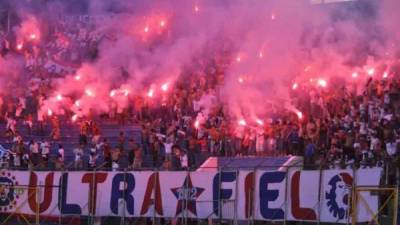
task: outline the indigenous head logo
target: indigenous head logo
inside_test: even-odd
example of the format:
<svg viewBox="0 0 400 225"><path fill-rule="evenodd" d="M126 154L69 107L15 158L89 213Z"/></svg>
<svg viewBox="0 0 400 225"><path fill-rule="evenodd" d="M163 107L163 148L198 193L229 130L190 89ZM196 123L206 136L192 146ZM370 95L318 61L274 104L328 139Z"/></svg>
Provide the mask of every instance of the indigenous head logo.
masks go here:
<svg viewBox="0 0 400 225"><path fill-rule="evenodd" d="M16 206L20 193L21 195L20 190L16 189L14 185L18 185L18 183L15 179L15 177L11 175L11 173L2 172L0 175L0 212L3 211L11 210Z"/></svg>
<svg viewBox="0 0 400 225"><path fill-rule="evenodd" d="M353 178L347 173L341 173L331 178L330 182L329 180L330 191L325 193L325 196L327 200L327 205L331 214L336 218L340 220L347 218L349 213L351 209L351 202L350 198L352 186Z"/></svg>

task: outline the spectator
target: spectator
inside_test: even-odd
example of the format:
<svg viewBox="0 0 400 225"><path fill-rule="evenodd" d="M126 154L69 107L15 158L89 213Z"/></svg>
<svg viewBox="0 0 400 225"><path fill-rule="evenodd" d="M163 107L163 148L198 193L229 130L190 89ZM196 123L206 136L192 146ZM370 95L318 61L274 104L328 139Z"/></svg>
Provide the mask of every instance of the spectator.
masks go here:
<svg viewBox="0 0 400 225"><path fill-rule="evenodd" d="M112 171L117 171L120 167L119 163L121 152L119 148L114 149L111 153L112 161Z"/></svg>
<svg viewBox="0 0 400 225"><path fill-rule="evenodd" d="M42 161L42 167L46 168L48 165L49 156L50 152L50 146L49 142L45 141L41 143L41 147Z"/></svg>
<svg viewBox="0 0 400 225"><path fill-rule="evenodd" d="M22 159L22 163L21 165L23 169L27 169L31 170L33 166L32 161L31 161L29 152L24 148L23 147Z"/></svg>
<svg viewBox="0 0 400 225"><path fill-rule="evenodd" d="M133 165L133 169L137 170L140 169L141 169L142 165L142 151L139 146L136 149L135 147L134 153L135 153Z"/></svg>
<svg viewBox="0 0 400 225"><path fill-rule="evenodd" d="M174 152L175 155L179 161L179 168L182 170L188 170L189 168L189 164L187 155L178 145L174 145L172 148Z"/></svg>
<svg viewBox="0 0 400 225"><path fill-rule="evenodd" d="M152 144L151 150L153 165L154 169L155 168L159 166L159 157L161 145L161 143L159 139L155 137L155 139Z"/></svg>
<svg viewBox="0 0 400 225"><path fill-rule="evenodd" d="M90 149L89 155L89 159L88 164L89 169L95 169L97 164L96 163L98 157L97 150L95 146L92 146Z"/></svg>
<svg viewBox="0 0 400 225"><path fill-rule="evenodd" d="M33 166L37 166L39 162L40 158L39 159L40 154L39 150L39 146L38 142L34 141L31 141L29 145L30 155L31 155L31 159Z"/></svg>
<svg viewBox="0 0 400 225"><path fill-rule="evenodd" d="M386 142L386 151L388 156L390 157L394 157L396 155L397 151L397 142L396 144L395 140L391 139Z"/></svg>
<svg viewBox="0 0 400 225"><path fill-rule="evenodd" d="M84 146L88 145L87 144L87 134L84 128L82 128L79 136L79 145Z"/></svg>
<svg viewBox="0 0 400 225"><path fill-rule="evenodd" d="M300 138L298 132L298 130L296 126L294 126L291 130L288 136L289 144L288 148L289 146L288 153L291 154L296 155L300 155Z"/></svg>
<svg viewBox="0 0 400 225"><path fill-rule="evenodd" d="M166 140L165 144L164 142L165 156L165 161L171 161L172 157L171 158L172 154L172 147L174 143L173 142L173 137L171 136L169 136Z"/></svg>
<svg viewBox="0 0 400 225"><path fill-rule="evenodd" d="M104 165L106 169L110 169L112 164L111 153L111 146L109 144L107 139L105 138L104 137L103 144L103 151L104 161Z"/></svg>
<svg viewBox="0 0 400 225"><path fill-rule="evenodd" d="M118 141L118 147L122 153L123 151L124 153L124 149L125 139L124 132L121 131L119 134Z"/></svg>
<svg viewBox="0 0 400 225"><path fill-rule="evenodd" d="M73 152L75 157L74 164L74 168L75 170L79 170L83 169L83 153L84 155L83 146L81 145L77 148L75 148Z"/></svg>
<svg viewBox="0 0 400 225"><path fill-rule="evenodd" d="M170 160L168 159L164 160L164 161L162 165L161 170L168 171L172 169L172 164Z"/></svg>
<svg viewBox="0 0 400 225"><path fill-rule="evenodd" d="M256 134L256 155L259 156L263 156L264 154L264 139L265 141L264 133L264 129L261 127L257 127Z"/></svg>
<svg viewBox="0 0 400 225"><path fill-rule="evenodd" d="M64 169L64 158L65 160L64 156L65 152L62 145L59 145L57 153L56 168L58 170Z"/></svg>
<svg viewBox="0 0 400 225"><path fill-rule="evenodd" d="M308 141L307 147L306 145L305 156L304 165L308 167L309 169L314 163L314 161L313 161L315 154L316 150L316 146L315 145L310 138Z"/></svg>
<svg viewBox="0 0 400 225"><path fill-rule="evenodd" d="M129 146L128 157L129 167L132 168L133 168L133 165L135 157L135 149L137 148L136 144L135 144L133 139L130 139L129 142Z"/></svg>
<svg viewBox="0 0 400 225"><path fill-rule="evenodd" d="M12 165L17 168L22 167L22 160L24 153L24 145L22 140L20 138L13 146L12 150L11 151L11 156L13 156L9 159L12 160Z"/></svg>
<svg viewBox="0 0 400 225"><path fill-rule="evenodd" d="M94 124L93 127L94 125L93 131L92 144L96 144L95 145L99 143L101 135L100 136L100 131L98 127Z"/></svg>

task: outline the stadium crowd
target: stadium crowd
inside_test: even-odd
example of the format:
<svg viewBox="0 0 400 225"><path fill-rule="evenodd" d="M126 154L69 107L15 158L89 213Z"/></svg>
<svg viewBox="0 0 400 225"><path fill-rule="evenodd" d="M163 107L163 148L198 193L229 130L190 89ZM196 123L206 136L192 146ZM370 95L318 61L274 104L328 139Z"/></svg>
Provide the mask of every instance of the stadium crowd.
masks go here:
<svg viewBox="0 0 400 225"><path fill-rule="evenodd" d="M215 51L215 58L204 60L200 55L181 75L186 79L179 79L170 94L157 102L138 95L130 106L122 111L112 111L107 114L87 116L79 121L80 133L75 135L79 142L75 149L65 149L58 141L63 134L61 127L66 121L70 123L68 117L52 115L42 115L38 113L41 103L51 88L51 79L73 73L81 62L96 58L97 44L104 38L88 21L63 20L54 28L45 45L25 46L21 49L11 48L13 41L4 32L0 33L2 54L23 54L26 64L25 72L29 75L32 84L28 90L16 89L19 96L8 94L2 95L1 114L2 120L6 125L4 141L11 144L6 164L12 168L28 168L47 169L50 163L54 163L56 169L70 168L79 169L119 169L121 158L126 157L130 169L142 169L145 155L150 155L153 168L170 170L175 169L192 169L200 164L197 155L208 156L278 156L289 155L304 156L304 165L315 169L317 165L324 168L353 166L358 167L367 167L388 165L392 168L399 167L400 127L400 81L398 71L393 69L389 76L382 77L378 72L362 84L354 84L359 90L339 82L331 87L323 88L312 86L306 82L291 89L290 103L301 111L301 115L278 105L271 104L269 116L258 122L238 121L229 117L227 106L218 102L218 86L224 82L225 69L231 64L232 55L225 51ZM115 145L103 136L97 118L107 118L122 124L136 124L141 126L141 141L139 142L121 132ZM65 162L66 151L74 154L74 162ZM51 124L51 135L43 135L46 124ZM24 124L27 128L18 130L18 123Z"/></svg>

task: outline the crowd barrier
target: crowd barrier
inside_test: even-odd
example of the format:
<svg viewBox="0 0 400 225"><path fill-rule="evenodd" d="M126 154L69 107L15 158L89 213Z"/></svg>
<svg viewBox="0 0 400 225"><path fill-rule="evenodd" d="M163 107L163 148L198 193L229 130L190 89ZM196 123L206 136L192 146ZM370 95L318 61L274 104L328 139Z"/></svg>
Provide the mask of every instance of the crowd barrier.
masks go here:
<svg viewBox="0 0 400 225"><path fill-rule="evenodd" d="M39 221L41 217L82 216L93 218L104 217L137 218L153 218L248 221L297 221L339 223L357 223L377 220L377 216L382 204L381 200L375 192L379 190L383 170L379 168L359 169L305 170L289 167L284 170L274 171L260 169L250 170L241 169L206 171L124 171L115 172L95 171L47 171L21 171L1 170L0 175L0 210L3 215L19 214L36 217ZM393 202L396 206L393 216L395 221L397 209L397 189L393 188Z"/></svg>

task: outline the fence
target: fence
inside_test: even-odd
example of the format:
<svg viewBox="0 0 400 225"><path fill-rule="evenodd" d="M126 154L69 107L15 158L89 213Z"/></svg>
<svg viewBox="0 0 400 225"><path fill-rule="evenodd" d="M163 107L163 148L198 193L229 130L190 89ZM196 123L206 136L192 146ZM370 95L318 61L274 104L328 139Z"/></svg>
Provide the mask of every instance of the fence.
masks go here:
<svg viewBox="0 0 400 225"><path fill-rule="evenodd" d="M274 221L281 224L294 223L298 224L307 223L323 224L328 223L359 224L397 224L398 198L398 184L388 183L387 171L378 168L357 170L353 169L339 170L303 170L299 167L283 167L279 170L275 167L261 169L221 168L208 168L214 171L121 171L115 172L95 171L85 172L69 171L55 172L13 171L2 171L0 175L0 209L3 213L0 224L26 223L43 224L69 224L140 224L149 221L153 224L162 224L166 221L182 224L223 224L256 224ZM332 189L336 181L336 187L342 190L334 192L337 196L333 199Z"/></svg>

